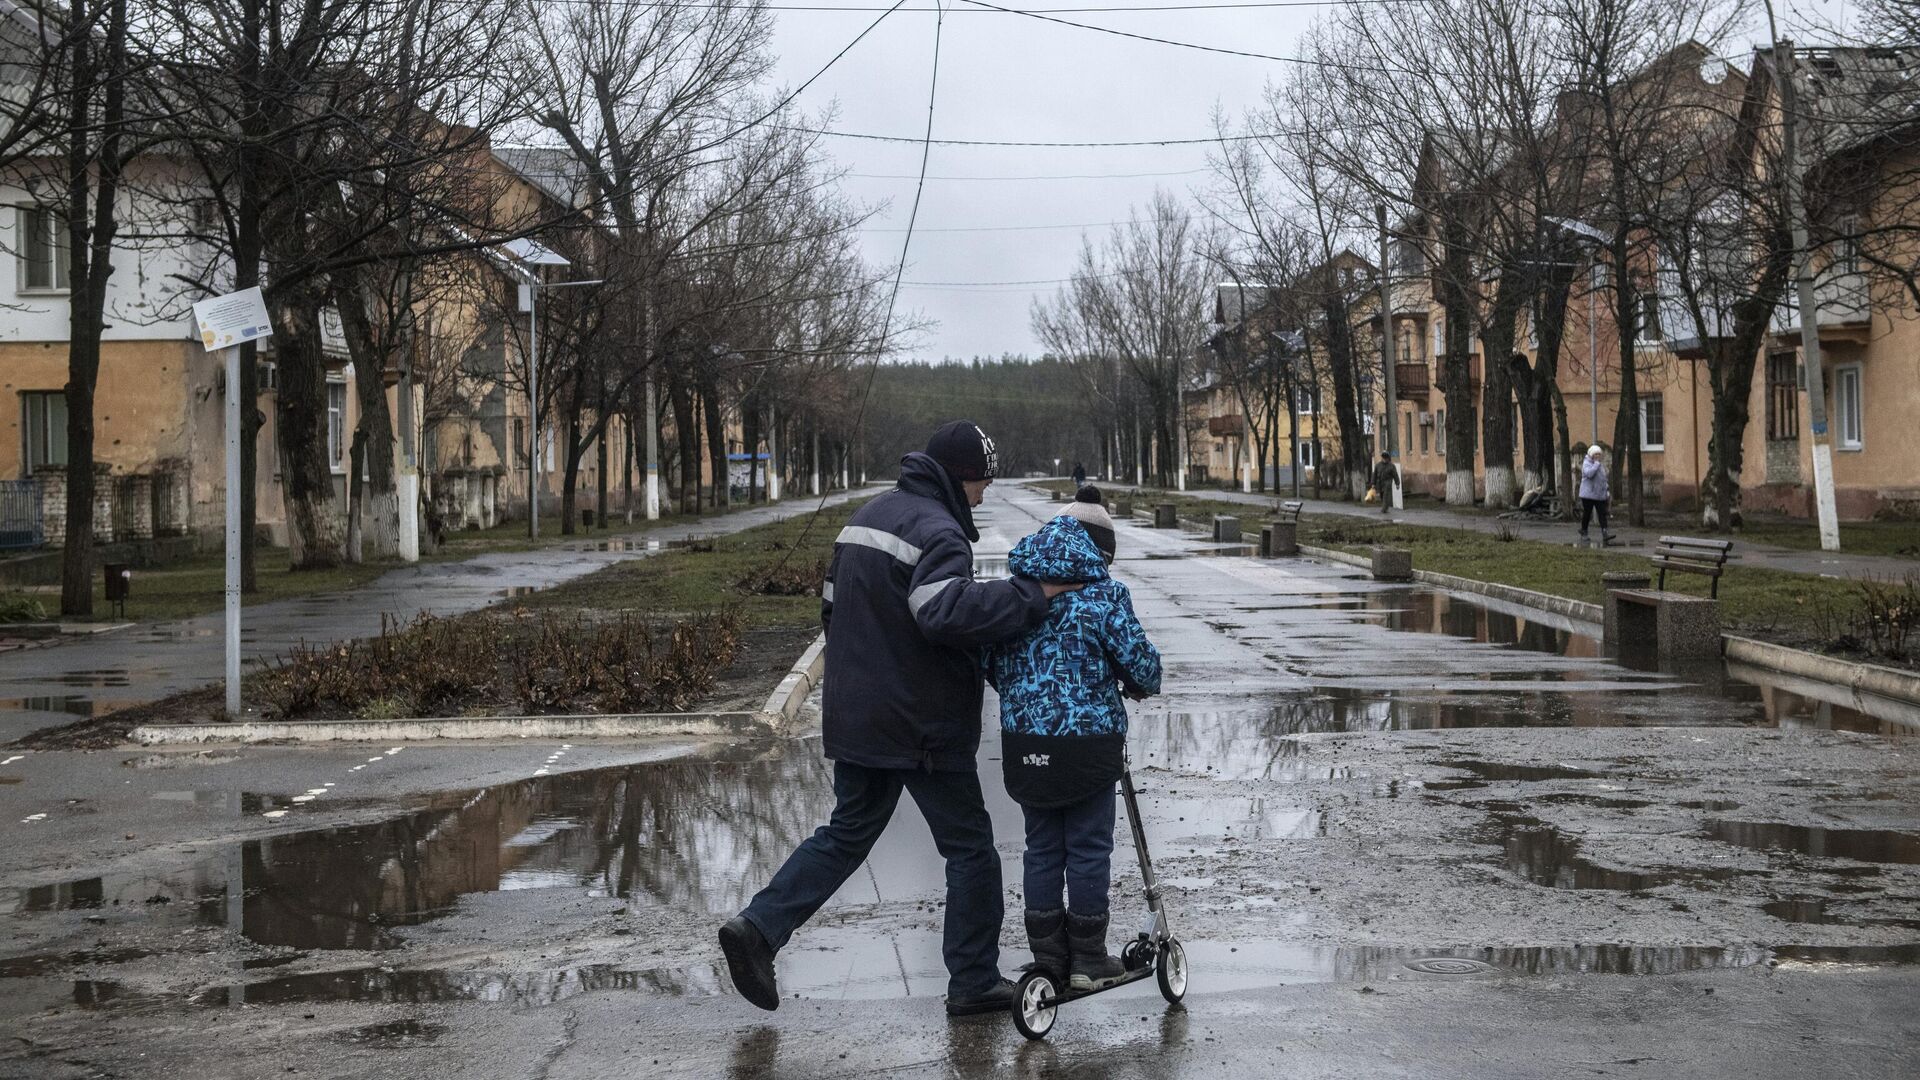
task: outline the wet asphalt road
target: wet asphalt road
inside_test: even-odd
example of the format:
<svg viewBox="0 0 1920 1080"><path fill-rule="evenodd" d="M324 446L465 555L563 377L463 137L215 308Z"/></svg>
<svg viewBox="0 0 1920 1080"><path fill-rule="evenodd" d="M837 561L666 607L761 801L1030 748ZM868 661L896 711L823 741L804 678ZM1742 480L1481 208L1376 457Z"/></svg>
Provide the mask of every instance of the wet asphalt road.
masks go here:
<svg viewBox="0 0 1920 1080"><path fill-rule="evenodd" d="M7 929L0 1076L612 1076L1198 1076L1286 1073L1307 1076L1896 1076L1919 1069L1920 786L1909 728L1701 670L1634 671L1602 659L1583 628L1356 578L1350 568L1255 560L1174 534L1123 526L1119 570L1169 663L1168 695L1136 710L1131 748L1149 834L1195 974L1185 1009L1168 1009L1149 982L1069 1007L1047 1045L1026 1045L1003 1018L949 1023L939 1009L939 862L916 812L904 808L871 860L781 956L782 1010L763 1015L731 995L710 937L831 805L817 740L731 746L577 744L41 755L1 767L0 913ZM999 486L982 516L981 570L1051 511L1033 494ZM1019 817L994 780L999 749L989 724L981 760L1016 912ZM1138 902L1126 846L1116 852L1116 912ZM1010 929L1003 966L1026 958Z"/></svg>

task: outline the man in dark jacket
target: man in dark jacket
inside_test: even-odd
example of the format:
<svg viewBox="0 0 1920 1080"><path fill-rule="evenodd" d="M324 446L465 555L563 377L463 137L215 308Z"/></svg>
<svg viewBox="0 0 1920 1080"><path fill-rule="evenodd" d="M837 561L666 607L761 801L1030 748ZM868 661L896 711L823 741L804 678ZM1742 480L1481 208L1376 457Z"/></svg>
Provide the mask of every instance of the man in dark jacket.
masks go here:
<svg viewBox="0 0 1920 1080"><path fill-rule="evenodd" d="M838 536L823 593L822 618L827 634L823 729L825 755L834 762L835 807L830 820L798 847L770 882L718 935L734 982L744 998L766 1010L779 1005L772 957L862 863L888 823L903 789L915 799L946 862L947 898L943 950L949 973L947 1011L954 1016L1006 1009L1013 989L999 972L997 943L1003 915L1000 864L976 769L984 686L978 650L1022 635L1046 618L1050 598L1075 587L1017 580L974 581L972 543L979 538L971 516L997 471L993 442L970 421L954 421L935 432L925 452L906 455L897 488L862 507Z"/></svg>

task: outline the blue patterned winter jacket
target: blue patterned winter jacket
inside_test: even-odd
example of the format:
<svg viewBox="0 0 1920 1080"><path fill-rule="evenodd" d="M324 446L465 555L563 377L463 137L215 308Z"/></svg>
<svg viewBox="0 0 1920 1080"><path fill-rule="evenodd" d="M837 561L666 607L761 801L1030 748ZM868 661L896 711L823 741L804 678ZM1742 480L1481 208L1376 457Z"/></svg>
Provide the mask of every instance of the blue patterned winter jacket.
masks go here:
<svg viewBox="0 0 1920 1080"><path fill-rule="evenodd" d="M1110 788L1124 768L1127 720L1122 691L1146 695L1160 692L1161 659L1134 614L1128 589L1109 575L1105 561L1087 532L1073 518L1057 517L1014 546L1007 563L1015 577L1057 583L1086 583L1083 589L1053 598L1045 623L1010 643L993 647L986 656L988 677L1000 696L1004 773L1009 794L1022 805L1043 808L1068 805Z"/></svg>

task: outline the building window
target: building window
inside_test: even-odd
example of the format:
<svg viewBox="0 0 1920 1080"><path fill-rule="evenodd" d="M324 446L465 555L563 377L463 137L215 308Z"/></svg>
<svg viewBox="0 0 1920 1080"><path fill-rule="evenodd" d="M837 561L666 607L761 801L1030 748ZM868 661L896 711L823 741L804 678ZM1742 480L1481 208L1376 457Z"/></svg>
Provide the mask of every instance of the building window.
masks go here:
<svg viewBox="0 0 1920 1080"><path fill-rule="evenodd" d="M1413 362L1416 358L1414 351L1414 335L1412 326L1402 323L1398 336L1399 344L1399 361L1403 363Z"/></svg>
<svg viewBox="0 0 1920 1080"><path fill-rule="evenodd" d="M1767 439L1774 441L1791 441L1799 439L1798 410L1797 354L1788 352L1770 354L1767 361L1767 400L1766 411Z"/></svg>
<svg viewBox="0 0 1920 1080"><path fill-rule="evenodd" d="M1843 450L1862 450L1864 445L1862 406L1862 368L1856 364L1834 368L1834 401L1833 406L1835 430L1839 448Z"/></svg>
<svg viewBox="0 0 1920 1080"><path fill-rule="evenodd" d="M1413 440L1414 417L1410 412L1403 414L1404 437L1401 443L1401 452L1403 456L1412 445Z"/></svg>
<svg viewBox="0 0 1920 1080"><path fill-rule="evenodd" d="M1422 424L1419 430L1420 451L1423 456L1429 453L1429 429L1428 425Z"/></svg>
<svg viewBox="0 0 1920 1080"><path fill-rule="evenodd" d="M67 464L67 409L64 391L37 391L21 393L23 416L22 428L24 440L22 461L28 474L42 466L63 466Z"/></svg>
<svg viewBox="0 0 1920 1080"><path fill-rule="evenodd" d="M1857 218L1850 215L1838 222L1837 236L1834 242L1831 265L1832 272L1839 274L1856 274L1860 272L1860 255Z"/></svg>
<svg viewBox="0 0 1920 1080"><path fill-rule="evenodd" d="M1316 467L1318 463L1314 454L1314 444L1310 442L1303 442L1298 444L1297 451L1296 465L1306 467Z"/></svg>
<svg viewBox="0 0 1920 1080"><path fill-rule="evenodd" d="M1431 356L1437 359L1445 355L1444 318L1437 314L1433 317L1432 328Z"/></svg>
<svg viewBox="0 0 1920 1080"><path fill-rule="evenodd" d="M66 218L56 211L45 207L21 206L16 208L18 232L20 239L18 292L41 292L64 291L67 287L70 254Z"/></svg>
<svg viewBox="0 0 1920 1080"><path fill-rule="evenodd" d="M1653 393L1640 396L1641 449L1648 451L1664 451L1664 401L1662 393Z"/></svg>
<svg viewBox="0 0 1920 1080"><path fill-rule="evenodd" d="M1444 410L1435 411L1434 438L1435 454L1444 456L1446 452L1446 414Z"/></svg>
<svg viewBox="0 0 1920 1080"><path fill-rule="evenodd" d="M1295 393L1296 398L1295 407L1298 414L1304 416L1310 416L1317 412L1317 391L1311 387L1298 387Z"/></svg>
<svg viewBox="0 0 1920 1080"><path fill-rule="evenodd" d="M345 428L347 388L345 382L330 380L327 384L327 441L330 466L335 472L344 471Z"/></svg>
<svg viewBox="0 0 1920 1080"><path fill-rule="evenodd" d="M1657 344L1663 341L1658 294L1651 291L1642 291L1638 297L1640 312L1637 340L1640 344Z"/></svg>

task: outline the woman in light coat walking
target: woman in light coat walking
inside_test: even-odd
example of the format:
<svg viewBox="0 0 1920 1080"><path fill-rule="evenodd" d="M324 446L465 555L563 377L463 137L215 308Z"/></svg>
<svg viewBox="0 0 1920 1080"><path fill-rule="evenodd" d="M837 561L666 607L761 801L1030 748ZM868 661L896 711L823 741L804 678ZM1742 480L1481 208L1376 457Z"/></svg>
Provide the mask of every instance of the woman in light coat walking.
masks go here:
<svg viewBox="0 0 1920 1080"><path fill-rule="evenodd" d="M1599 445L1590 446L1582 465L1578 494L1581 504L1580 539L1585 542L1589 537L1589 522L1597 514L1601 528L1603 546L1615 539L1609 528L1608 510L1610 495L1610 482L1608 470L1603 460L1603 450Z"/></svg>

